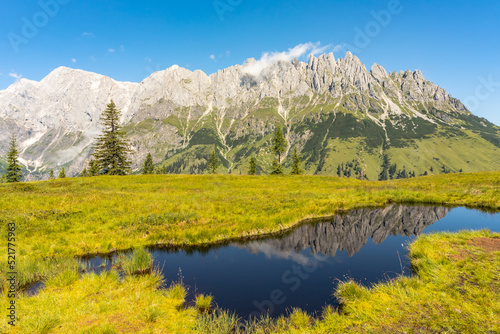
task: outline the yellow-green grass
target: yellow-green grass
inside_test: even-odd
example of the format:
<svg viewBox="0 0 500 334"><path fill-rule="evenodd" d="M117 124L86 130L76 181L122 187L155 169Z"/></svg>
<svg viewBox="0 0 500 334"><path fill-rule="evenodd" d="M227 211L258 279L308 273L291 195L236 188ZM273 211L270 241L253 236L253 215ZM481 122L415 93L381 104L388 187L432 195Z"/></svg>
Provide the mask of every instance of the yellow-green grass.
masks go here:
<svg viewBox="0 0 500 334"><path fill-rule="evenodd" d="M121 333L190 333L195 325L197 311L193 308L183 308L185 293L184 288L176 285L166 290L159 290L162 280L160 275L154 273L143 276L127 276L121 280L116 270L99 275L87 274L78 280L78 276L71 281L66 278L47 282L46 287L38 295L30 297L22 296L17 300L17 323L16 327L10 327L2 320L0 331L14 333ZM4 295L2 299L2 308L6 307L8 301ZM68 276L72 275L62 272L60 276Z"/></svg>
<svg viewBox="0 0 500 334"><path fill-rule="evenodd" d="M210 295L198 294L195 300L195 304L197 308L200 312L208 312L211 310L212 306L213 297Z"/></svg>
<svg viewBox="0 0 500 334"><path fill-rule="evenodd" d="M488 231L466 231L455 234L441 233L421 236L410 248L410 258L418 276L411 278L399 278L387 284L379 284L368 290L352 282L345 282L339 286L336 295L343 303L341 314L331 312L324 315L324 319L315 326L314 330L320 332L345 332L349 330L360 332L380 332L391 333L395 332L470 333L500 333L500 255L500 234L494 234ZM487 244L495 239L496 251L483 247L484 240L490 240Z"/></svg>
<svg viewBox="0 0 500 334"><path fill-rule="evenodd" d="M44 257L56 255L71 256L93 253L107 253L114 249L127 249L156 244L189 245L219 242L232 238L253 236L288 229L305 219L332 215L344 210L369 206L380 206L390 202L404 202L463 205L493 209L500 209L500 172L444 175L383 182L373 182L317 176L278 177L240 176L166 176L162 175L115 177L73 178L41 182L0 185L0 222L4 227L10 222L16 222L16 250L18 257ZM6 237L1 242L5 245Z"/></svg>
<svg viewBox="0 0 500 334"><path fill-rule="evenodd" d="M151 272L153 260L151 254L141 247L132 250L134 251L129 255L123 254L119 254L114 261L114 266L122 270L125 274L130 275L143 274Z"/></svg>
<svg viewBox="0 0 500 334"><path fill-rule="evenodd" d="M9 328L3 322L0 329L14 333L349 333L499 333L500 327L500 234L487 231L465 231L456 234L442 233L420 236L410 247L410 258L416 273L414 277L401 277L385 283L380 283L369 289L349 281L341 284L335 294L343 304L339 312L330 307L325 307L321 318L314 318L299 309L293 309L289 316L276 319L265 318L247 323L241 321L229 312L218 310L211 314L201 314L193 307L182 307L187 290L176 284L167 290L160 290L161 277L154 273L143 276L127 276L121 281L115 270L101 275L87 274L80 279L71 272L62 274L47 283L47 287L37 296L21 296L18 300L18 322L16 328ZM2 295L1 306L5 310L8 300Z"/></svg>

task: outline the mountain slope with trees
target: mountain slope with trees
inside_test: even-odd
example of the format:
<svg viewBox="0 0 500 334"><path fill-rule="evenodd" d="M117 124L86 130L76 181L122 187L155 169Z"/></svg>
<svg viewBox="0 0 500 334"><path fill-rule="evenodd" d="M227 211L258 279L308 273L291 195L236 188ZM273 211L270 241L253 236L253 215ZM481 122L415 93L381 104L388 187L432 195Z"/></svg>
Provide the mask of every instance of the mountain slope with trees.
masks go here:
<svg viewBox="0 0 500 334"><path fill-rule="evenodd" d="M389 167L396 165L395 176L500 170L500 128L484 119L471 114L464 105L441 88L425 79L420 71L389 72L375 63L370 71L350 52L343 58L336 60L332 54L310 57L308 63L297 61L278 61L257 72L253 70L260 63L254 60L219 71L209 76L198 70L193 72L176 66L154 73L139 84L119 82L98 74L65 68L57 68L39 83L23 79L0 93L0 156L6 156L8 139L14 134L18 138L21 161L25 163L31 177L47 178L50 170L65 167L70 176L78 175L88 163L95 138L103 129L98 117L112 98L123 112L119 122L131 145L132 170L140 172L147 155L152 154L156 173L207 173L209 159L214 150L219 164L217 173L247 173L251 157L255 159L260 173L270 173L276 157L273 147L273 135L278 127L282 129L287 149L279 156L285 173L292 172L293 154L296 149L305 174L338 175L339 165L354 164L358 170L345 173L373 180L379 179L385 168L390 179ZM384 166L384 156L390 161L390 166Z"/></svg>

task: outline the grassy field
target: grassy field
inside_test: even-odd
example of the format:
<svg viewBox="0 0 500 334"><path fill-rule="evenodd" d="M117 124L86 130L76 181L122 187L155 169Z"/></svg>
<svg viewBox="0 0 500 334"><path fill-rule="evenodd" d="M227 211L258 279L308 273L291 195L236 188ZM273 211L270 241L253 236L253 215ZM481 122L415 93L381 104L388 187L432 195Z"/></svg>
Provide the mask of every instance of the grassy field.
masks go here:
<svg viewBox="0 0 500 334"><path fill-rule="evenodd" d="M144 332L190 331L194 328L206 333L213 326L234 326L235 317L223 312L200 315L193 309L181 307L183 294L178 291L175 298L167 292L156 291L162 279L155 274L138 277L132 275L123 280L112 274L102 276L88 275L78 278L79 264L75 256L161 244L168 245L193 245L220 242L233 238L256 236L288 229L305 219L332 215L340 211L369 206L380 206L391 202L457 205L496 210L500 210L500 172L452 174L382 182L373 182L317 176L282 177L157 175L143 176L78 178L15 184L0 184L0 223L5 231L8 223L16 224L16 249L20 286L41 280L46 281L46 288L38 297L20 297L20 331L27 333L47 333L54 329L62 333L73 325L88 329L85 333L103 333L126 332L126 328L144 328ZM342 316L331 310L325 310L324 319L321 323L296 309L288 319L268 320L252 325L256 331L269 326L279 331L326 331L369 323L375 326L397 326L388 322L379 323L375 320L381 316L374 302L378 295L347 282L336 294L345 302ZM122 258L121 266L130 273L146 271L148 256L138 251L129 262ZM412 286L417 300L429 288ZM353 309L358 301L357 293L367 300L359 310ZM123 328L116 324L127 318L133 319ZM485 271L473 282L490 277ZM5 283L6 268L2 266L0 276ZM438 320L438 313L430 318L429 325ZM364 311L370 304L374 304L368 313L355 313ZM498 257L492 268L499 272ZM412 252L417 269L419 256ZM460 295L452 295L458 303L462 303ZM488 315L480 314L478 319L484 322ZM7 239L3 238L0 244L5 250ZM114 319L108 328L104 319ZM422 253L425 260L435 255ZM200 297L200 306L208 302ZM349 291L353 291L355 298L350 298ZM90 301L94 308L86 308ZM346 315L354 317L348 321ZM486 263L489 258L481 257Z"/></svg>
<svg viewBox="0 0 500 334"><path fill-rule="evenodd" d="M43 257L58 255L71 256L92 253L107 253L114 249L126 249L155 244L188 245L218 242L233 238L265 234L290 228L304 219L332 215L344 210L369 206L380 206L390 202L405 202L462 205L500 210L500 172L444 175L383 182L370 182L332 177L299 176L295 177L207 176L164 176L160 175L119 177L74 178L32 183L0 184L0 221L3 226L15 222L18 242L18 256ZM3 246L7 240L2 239Z"/></svg>

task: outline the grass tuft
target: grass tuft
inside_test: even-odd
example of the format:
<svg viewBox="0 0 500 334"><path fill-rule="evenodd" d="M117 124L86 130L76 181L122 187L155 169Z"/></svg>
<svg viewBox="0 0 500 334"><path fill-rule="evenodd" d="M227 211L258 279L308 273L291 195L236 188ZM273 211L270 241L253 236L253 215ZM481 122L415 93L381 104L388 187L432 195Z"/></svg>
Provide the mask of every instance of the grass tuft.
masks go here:
<svg viewBox="0 0 500 334"><path fill-rule="evenodd" d="M205 313L202 314L198 317L195 328L195 331L199 333L214 334L219 334L240 333L239 322L239 318L233 313L226 311L221 310L217 310L211 314Z"/></svg>
<svg viewBox="0 0 500 334"><path fill-rule="evenodd" d="M143 248L138 248L133 251L130 255L119 254L115 261L114 265L122 270L125 274L130 275L138 275L151 273L153 260L151 254Z"/></svg>
<svg viewBox="0 0 500 334"><path fill-rule="evenodd" d="M209 295L200 294L196 296L195 303L198 310L203 313L204 312L209 312L211 311L213 296Z"/></svg>
<svg viewBox="0 0 500 334"><path fill-rule="evenodd" d="M143 315L143 319L148 323L153 323L155 322L164 315L164 313L161 308L157 305L152 305L147 306L147 307L144 311Z"/></svg>
<svg viewBox="0 0 500 334"><path fill-rule="evenodd" d="M98 324L91 327L83 330L78 333L81 334L117 334L116 326L117 325L105 323L107 324Z"/></svg>
<svg viewBox="0 0 500 334"><path fill-rule="evenodd" d="M174 300L183 301L185 300L187 293L187 291L185 287L181 284L177 283L173 283L164 293L167 297Z"/></svg>
<svg viewBox="0 0 500 334"><path fill-rule="evenodd" d="M46 287L53 287L57 288L66 287L71 285L78 280L80 275L79 272L71 269L67 270L65 270L50 278L45 282Z"/></svg>

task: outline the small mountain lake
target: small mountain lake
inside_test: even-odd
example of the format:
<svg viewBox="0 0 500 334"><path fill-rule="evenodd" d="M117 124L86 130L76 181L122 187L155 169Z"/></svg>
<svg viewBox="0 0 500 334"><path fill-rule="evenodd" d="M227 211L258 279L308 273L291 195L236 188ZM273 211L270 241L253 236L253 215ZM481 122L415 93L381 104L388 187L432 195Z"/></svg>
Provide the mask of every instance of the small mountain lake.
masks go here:
<svg viewBox="0 0 500 334"><path fill-rule="evenodd" d="M338 305L332 293L340 280L352 279L366 286L387 280L401 274L412 275L407 246L417 235L439 231L453 232L468 229L478 230L483 229L500 232L500 215L462 208L403 205L394 204L384 208L355 210L345 214L335 216L323 222L302 225L280 236L242 242L234 242L227 245L179 250L151 248L155 268L159 268L166 280L166 287L182 278L183 283L189 288L188 302L193 300L195 293L211 294L219 307L236 312L240 317L255 316L267 311L273 316L284 314L293 307L298 307L310 313L320 312L326 304ZM97 267L103 259L98 257L87 260L90 266Z"/></svg>

